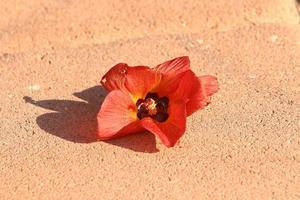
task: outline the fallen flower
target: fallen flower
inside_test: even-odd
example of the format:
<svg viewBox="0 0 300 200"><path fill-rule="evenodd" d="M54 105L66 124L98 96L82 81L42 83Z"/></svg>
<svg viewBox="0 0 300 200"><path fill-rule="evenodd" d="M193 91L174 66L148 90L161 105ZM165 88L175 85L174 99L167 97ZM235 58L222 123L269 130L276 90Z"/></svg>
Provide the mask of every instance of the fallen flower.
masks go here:
<svg viewBox="0 0 300 200"><path fill-rule="evenodd" d="M210 96L217 92L218 88L218 82L216 77L208 75L198 77L191 71L189 58L185 56L167 61L153 68L145 66L139 66L131 67L124 63L120 63L111 68L102 78L101 83L109 92L102 105L97 117L98 123L98 139L103 140L119 137L129 134L141 132L147 130L159 137L163 144L168 147L174 146L185 132L186 126L186 118L197 110L205 107L210 101Z"/></svg>

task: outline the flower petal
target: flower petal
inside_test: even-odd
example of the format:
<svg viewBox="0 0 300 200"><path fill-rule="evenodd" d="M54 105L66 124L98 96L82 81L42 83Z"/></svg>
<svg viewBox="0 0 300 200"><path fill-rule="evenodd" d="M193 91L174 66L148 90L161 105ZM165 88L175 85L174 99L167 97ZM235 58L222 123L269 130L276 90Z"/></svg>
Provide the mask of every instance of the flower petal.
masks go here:
<svg viewBox="0 0 300 200"><path fill-rule="evenodd" d="M184 57L179 57L165 62L155 67L153 71L149 72L150 68L143 66L130 67L125 63L120 63L111 68L101 79L101 84L109 91L115 90L117 89L124 90L125 81L129 78L133 79L140 76L141 80L148 76L150 81L152 77L160 78L160 73L164 74L166 77L170 78L170 76L175 76L190 69L190 62L188 56L182 56ZM145 72L147 74L137 74L141 72ZM127 83L127 85L131 86L133 84ZM139 80L136 82L140 82Z"/></svg>
<svg viewBox="0 0 300 200"><path fill-rule="evenodd" d="M102 78L100 83L101 83L103 87L109 91L115 90L118 89L123 89L124 87L125 78L125 74L127 71L129 67L127 64L123 63L119 63L110 69Z"/></svg>
<svg viewBox="0 0 300 200"><path fill-rule="evenodd" d="M186 71L190 69L190 61L188 56L183 56L165 62L161 64L160 64L154 68L156 70L164 74L164 75L173 76L174 76L181 73Z"/></svg>
<svg viewBox="0 0 300 200"><path fill-rule="evenodd" d="M135 100L142 98L151 90L156 87L160 82L162 75L160 72L153 70L148 67L144 66L139 66L131 67L123 63L119 63L109 70L102 78L101 83L108 91L117 90L121 90L130 94L133 98Z"/></svg>
<svg viewBox="0 0 300 200"><path fill-rule="evenodd" d="M127 135L135 134L137 133L144 132L145 130L141 125L140 121L135 121L124 127L114 135L112 137L108 138L103 138L102 140L110 139L115 138L121 137Z"/></svg>
<svg viewBox="0 0 300 200"><path fill-rule="evenodd" d="M200 80L203 91L205 91L206 95L209 96L210 96L217 92L219 88L219 84L217 78L217 77L209 75L203 75L205 76L200 76L199 79Z"/></svg>
<svg viewBox="0 0 300 200"><path fill-rule="evenodd" d="M108 94L103 103L97 117L98 123L98 135L99 139L108 139L115 136L121 136L133 132L137 132L142 130L136 115L136 107L129 96L121 91L115 90Z"/></svg>
<svg viewBox="0 0 300 200"><path fill-rule="evenodd" d="M194 82L195 87L194 92L189 98L189 100L186 105L187 115L188 116L199 109L203 108L210 103L210 99L211 95L212 95L218 91L219 87L219 85L216 76L206 75L204 76L200 76L197 81L199 83Z"/></svg>
<svg viewBox="0 0 300 200"><path fill-rule="evenodd" d="M186 116L185 103L183 102L170 102L169 113L169 118L164 122L157 122L152 119L148 117L141 120L141 125L147 130L158 136L164 145L168 147L171 147L175 145L183 134L184 134L186 126Z"/></svg>
<svg viewBox="0 0 300 200"><path fill-rule="evenodd" d="M177 88L180 81L186 71L190 70L190 62L188 57L186 56L182 56L184 57L179 57L165 62L159 65L154 68L155 71L158 71L163 74L161 81L159 86L154 89L153 91L158 93L163 96L165 96L173 92Z"/></svg>
<svg viewBox="0 0 300 200"><path fill-rule="evenodd" d="M193 96L200 86L200 83L198 79L199 78L195 76L195 74L190 70L187 71L181 74L181 76L178 80L179 82L177 87L175 91L168 96L170 99L177 100L181 100L185 102L186 103L188 102L191 96Z"/></svg>
<svg viewBox="0 0 300 200"><path fill-rule="evenodd" d="M144 98L149 91L158 86L161 80L162 74L153 70L148 67L144 66L139 66L135 67L129 67L126 74L125 86L127 90L131 95L132 96L134 101L136 102L139 98Z"/></svg>
<svg viewBox="0 0 300 200"><path fill-rule="evenodd" d="M195 75L191 70L187 70L189 71L184 72L182 77L181 78L177 88L174 92L169 95L169 98L175 100L182 100L186 102L186 106L187 116L191 115L194 112L205 107L210 101L210 96L217 92L218 88L218 82L216 77L208 75L202 76L198 78Z"/></svg>

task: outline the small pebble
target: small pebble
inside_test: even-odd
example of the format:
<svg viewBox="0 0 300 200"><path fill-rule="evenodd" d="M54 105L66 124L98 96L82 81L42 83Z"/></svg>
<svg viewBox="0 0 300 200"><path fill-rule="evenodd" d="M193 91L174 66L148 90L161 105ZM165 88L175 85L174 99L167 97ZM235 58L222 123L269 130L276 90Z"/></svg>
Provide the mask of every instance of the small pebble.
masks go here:
<svg viewBox="0 0 300 200"><path fill-rule="evenodd" d="M270 40L274 43L278 41L279 37L278 35L272 35L270 38Z"/></svg>
<svg viewBox="0 0 300 200"><path fill-rule="evenodd" d="M40 90L40 86L36 84L30 86L27 88L31 91L39 91Z"/></svg>
<svg viewBox="0 0 300 200"><path fill-rule="evenodd" d="M203 44L205 42L201 39L197 39L196 41L200 44Z"/></svg>
<svg viewBox="0 0 300 200"><path fill-rule="evenodd" d="M247 76L251 79L255 79L257 77L255 76L257 75L251 74Z"/></svg>

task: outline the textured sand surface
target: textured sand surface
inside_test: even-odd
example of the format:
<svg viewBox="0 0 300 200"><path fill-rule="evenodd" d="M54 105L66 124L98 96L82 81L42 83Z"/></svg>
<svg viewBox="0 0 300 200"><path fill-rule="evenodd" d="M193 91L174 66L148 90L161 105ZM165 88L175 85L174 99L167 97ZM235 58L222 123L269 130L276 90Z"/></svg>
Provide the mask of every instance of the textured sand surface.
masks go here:
<svg viewBox="0 0 300 200"><path fill-rule="evenodd" d="M300 199L300 28L296 2L289 0L277 0L269 1L257 0L229 1L182 1L175 1L83 1L51 1L44 3L37 1L0 1L0 85L0 115L0 199L285 199ZM166 149L152 134L144 133L104 142L89 140L85 137L96 129L95 117L106 94L98 85L101 76L113 65L119 62L126 62L131 65L142 64L152 66L171 58L183 55L190 55L192 69L198 74L214 74L220 79L220 91L213 97L211 105L188 118L187 130L179 145Z"/></svg>
<svg viewBox="0 0 300 200"><path fill-rule="evenodd" d="M142 1L120 0L104 1L92 0L82 1L78 0L70 1L46 1L34 0L28 1L12 0L7 2L2 0L0 3L0 12L3 17L0 18L0 52L19 52L37 50L42 48L65 47L77 47L85 44L89 45L103 43L108 43L120 39L132 39L152 35L159 35L200 32L205 29L220 31L224 31L244 25L250 24L254 25L260 23L285 23L294 25L299 23L299 19L294 0L218 0L213 1L209 0L194 1L178 0L173 0L169 1L165 0L148 0Z"/></svg>

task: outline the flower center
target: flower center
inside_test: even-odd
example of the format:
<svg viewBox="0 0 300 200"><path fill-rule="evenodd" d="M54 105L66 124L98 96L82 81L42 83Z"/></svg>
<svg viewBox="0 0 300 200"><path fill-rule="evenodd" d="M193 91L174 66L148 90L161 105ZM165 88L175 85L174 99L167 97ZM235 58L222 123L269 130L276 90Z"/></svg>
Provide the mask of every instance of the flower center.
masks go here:
<svg viewBox="0 0 300 200"><path fill-rule="evenodd" d="M137 103L136 101L137 111L138 109L137 116L140 120L141 119L145 117L150 117L154 119L159 122L163 122L167 120L169 115L168 114L168 108L169 100L167 97L163 97L159 98L159 96L155 93L148 93L145 98L146 99L138 99Z"/></svg>

